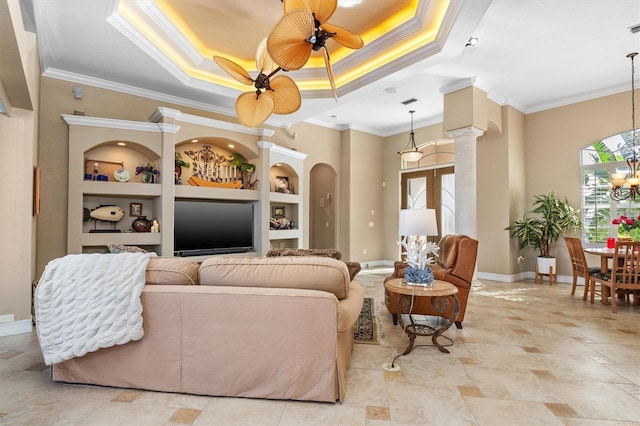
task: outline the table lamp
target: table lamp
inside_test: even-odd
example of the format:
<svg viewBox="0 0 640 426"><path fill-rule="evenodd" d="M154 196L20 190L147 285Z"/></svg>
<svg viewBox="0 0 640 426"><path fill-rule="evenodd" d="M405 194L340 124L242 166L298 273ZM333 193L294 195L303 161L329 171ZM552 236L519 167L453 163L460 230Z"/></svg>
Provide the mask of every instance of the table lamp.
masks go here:
<svg viewBox="0 0 640 426"><path fill-rule="evenodd" d="M433 262L433 259L429 257L429 254L437 254L439 248L436 243L431 243L427 241L427 236L438 236L438 231L435 209L401 209L399 219L399 233L402 238L399 244L405 249L406 261L409 266L405 270L405 281L409 284L429 285L433 280L433 274L428 264Z"/></svg>

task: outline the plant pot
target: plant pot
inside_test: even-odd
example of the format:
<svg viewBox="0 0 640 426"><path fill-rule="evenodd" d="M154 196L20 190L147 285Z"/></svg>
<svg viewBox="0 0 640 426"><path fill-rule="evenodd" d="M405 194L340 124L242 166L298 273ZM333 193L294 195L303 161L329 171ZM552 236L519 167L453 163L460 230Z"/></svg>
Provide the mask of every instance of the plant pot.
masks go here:
<svg viewBox="0 0 640 426"><path fill-rule="evenodd" d="M551 271L552 275L556 273L556 257L546 257L538 256L537 261L538 271L542 274L547 274Z"/></svg>

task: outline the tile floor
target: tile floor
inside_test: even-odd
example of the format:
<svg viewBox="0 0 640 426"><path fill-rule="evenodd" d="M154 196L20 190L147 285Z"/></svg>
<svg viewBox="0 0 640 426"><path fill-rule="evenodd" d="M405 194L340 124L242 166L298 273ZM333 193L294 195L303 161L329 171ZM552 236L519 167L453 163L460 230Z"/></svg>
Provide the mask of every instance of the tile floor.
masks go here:
<svg viewBox="0 0 640 426"><path fill-rule="evenodd" d="M513 283L484 281L475 286L470 296L463 330L451 329L445 333L455 341L450 354L444 354L431 347L419 347L397 361L401 371L386 371L381 367L406 345L407 338L397 326L393 326L383 302L382 278L390 273L388 269L363 270L357 279L366 287L366 295L376 298L382 339L380 345L356 344L348 376L346 400L341 404L210 397L51 383L48 370L42 362L35 333L0 337L0 424L31 425L412 425L615 425L640 424L640 308L622 304L617 314L612 314L609 306L585 303L579 295L571 296L569 284L553 286L526 281ZM429 343L429 338L419 338L417 343Z"/></svg>

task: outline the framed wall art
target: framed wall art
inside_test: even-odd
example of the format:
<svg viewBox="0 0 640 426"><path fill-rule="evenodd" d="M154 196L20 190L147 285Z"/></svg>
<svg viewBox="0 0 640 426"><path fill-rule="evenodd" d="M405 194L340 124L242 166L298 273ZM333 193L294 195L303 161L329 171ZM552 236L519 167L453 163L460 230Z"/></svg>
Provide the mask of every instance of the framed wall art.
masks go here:
<svg viewBox="0 0 640 426"><path fill-rule="evenodd" d="M283 206L272 206L272 217L275 218L284 218L285 216L285 207Z"/></svg>
<svg viewBox="0 0 640 426"><path fill-rule="evenodd" d="M140 203L130 203L130 209L129 216L142 216L142 204Z"/></svg>

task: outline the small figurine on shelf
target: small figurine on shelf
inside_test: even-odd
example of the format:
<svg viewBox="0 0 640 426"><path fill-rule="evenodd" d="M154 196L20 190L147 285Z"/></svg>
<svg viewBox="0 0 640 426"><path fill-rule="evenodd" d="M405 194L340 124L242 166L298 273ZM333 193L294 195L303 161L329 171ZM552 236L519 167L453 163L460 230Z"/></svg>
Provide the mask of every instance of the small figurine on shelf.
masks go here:
<svg viewBox="0 0 640 426"><path fill-rule="evenodd" d="M151 233L159 233L159 224L157 220L158 219L154 219L151 228Z"/></svg>
<svg viewBox="0 0 640 426"><path fill-rule="evenodd" d="M178 151L175 154L175 184L180 185L182 184L181 176L182 172L182 168L189 168L191 164L183 160L181 155Z"/></svg>
<svg viewBox="0 0 640 426"><path fill-rule="evenodd" d="M136 175L143 174L143 183L155 183L155 177L159 174L159 170L156 168L149 162L144 166L136 166Z"/></svg>
<svg viewBox="0 0 640 426"><path fill-rule="evenodd" d="M257 180L251 181L251 177L255 169L255 165L248 163L244 157L238 153L232 153L229 163L232 167L236 167L240 169L243 186L243 189L253 189L253 188Z"/></svg>

